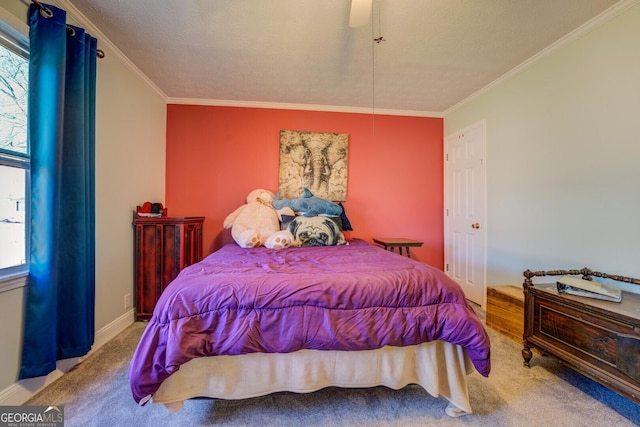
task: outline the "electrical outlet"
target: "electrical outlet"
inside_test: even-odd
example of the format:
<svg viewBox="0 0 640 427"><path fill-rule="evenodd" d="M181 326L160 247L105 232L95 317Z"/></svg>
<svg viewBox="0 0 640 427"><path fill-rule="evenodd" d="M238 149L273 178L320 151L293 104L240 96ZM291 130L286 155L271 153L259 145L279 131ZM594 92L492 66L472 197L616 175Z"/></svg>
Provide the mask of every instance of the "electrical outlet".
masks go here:
<svg viewBox="0 0 640 427"><path fill-rule="evenodd" d="M127 309L131 308L131 295L132 294L128 293L124 295L124 308Z"/></svg>

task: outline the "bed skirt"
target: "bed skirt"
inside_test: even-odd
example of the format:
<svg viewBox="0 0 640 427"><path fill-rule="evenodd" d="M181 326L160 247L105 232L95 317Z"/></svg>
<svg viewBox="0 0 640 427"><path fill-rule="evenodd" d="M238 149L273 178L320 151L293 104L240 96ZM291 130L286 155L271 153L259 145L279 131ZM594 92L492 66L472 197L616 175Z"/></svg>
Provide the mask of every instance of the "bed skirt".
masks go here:
<svg viewBox="0 0 640 427"><path fill-rule="evenodd" d="M466 376L475 370L463 347L443 341L434 341L413 346L401 347L385 347L376 350L356 351L331 351L303 350L291 353L279 353L273 354L257 353L235 356L218 356L194 359L181 366L180 370L166 379L152 398L153 403L164 404L171 412L180 411L186 398L204 397L224 399L243 399L284 391L307 393L331 386L350 388L360 388L384 386L397 390L409 384L419 384L432 396L446 398L450 403L446 410L449 416L458 416L471 413Z"/></svg>

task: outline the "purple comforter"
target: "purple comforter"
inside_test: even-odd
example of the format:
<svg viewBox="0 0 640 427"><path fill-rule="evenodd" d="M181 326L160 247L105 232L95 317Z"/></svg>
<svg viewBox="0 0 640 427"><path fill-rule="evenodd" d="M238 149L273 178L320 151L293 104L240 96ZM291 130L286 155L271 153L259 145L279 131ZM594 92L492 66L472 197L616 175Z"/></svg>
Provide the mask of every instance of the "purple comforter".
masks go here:
<svg viewBox="0 0 640 427"><path fill-rule="evenodd" d="M434 340L444 340L464 347L478 372L487 377L490 371L490 349L488 336L481 322L467 301L460 286L438 269L355 239L350 245L291 248L277 251L264 248L242 249L234 243L225 246L197 264L187 267L164 291L145 330L129 367L130 386L135 400L144 402L156 392L162 382L182 365L193 358L218 355L234 355L258 352L288 353L303 349L332 350L361 350L392 346L406 346Z"/></svg>

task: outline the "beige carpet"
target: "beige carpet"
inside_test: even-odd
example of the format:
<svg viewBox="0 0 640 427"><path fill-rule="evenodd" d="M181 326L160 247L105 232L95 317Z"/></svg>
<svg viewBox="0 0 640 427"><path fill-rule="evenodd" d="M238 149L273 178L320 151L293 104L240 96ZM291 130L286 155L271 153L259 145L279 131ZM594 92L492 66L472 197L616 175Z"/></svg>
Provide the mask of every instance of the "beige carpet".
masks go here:
<svg viewBox="0 0 640 427"><path fill-rule="evenodd" d="M523 367L519 344L490 329L493 371L488 379L474 372L468 380L474 414L455 419L448 417L444 412L447 402L442 398L433 398L418 386L409 386L397 391L381 387L370 389L347 389L331 388L308 394L281 393L239 401L200 399L187 401L182 411L172 414L160 405L137 406L130 395L127 372L128 364L145 324L139 322L132 325L75 368L30 400L26 405L64 405L65 426L198 426L219 425L242 426L464 426L554 426L627 426L640 425L640 407L586 378L564 367L553 359L535 355L530 369Z"/></svg>

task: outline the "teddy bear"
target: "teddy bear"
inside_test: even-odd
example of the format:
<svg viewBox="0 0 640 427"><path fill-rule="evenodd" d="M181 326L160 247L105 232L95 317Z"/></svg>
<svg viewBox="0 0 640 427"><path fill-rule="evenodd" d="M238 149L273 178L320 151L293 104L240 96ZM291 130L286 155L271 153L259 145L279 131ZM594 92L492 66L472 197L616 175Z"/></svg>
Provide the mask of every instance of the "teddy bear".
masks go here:
<svg viewBox="0 0 640 427"><path fill-rule="evenodd" d="M250 192L246 199L246 204L240 206L226 217L224 221L224 229L231 229L232 237L237 244L244 248L251 248L261 246L273 249L282 249L292 245L294 238L290 231L280 229L280 214L293 215L293 210L287 209L278 211L272 204L275 195L270 191L263 189L257 189Z"/></svg>

